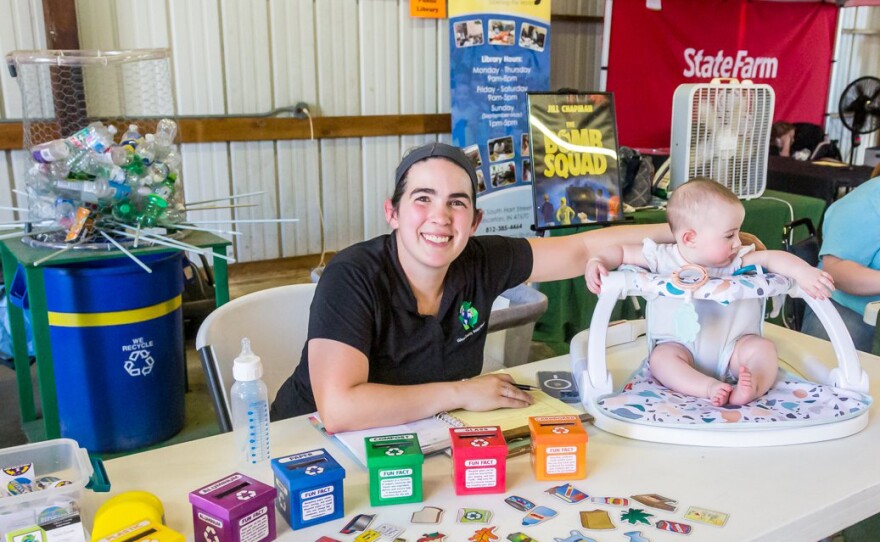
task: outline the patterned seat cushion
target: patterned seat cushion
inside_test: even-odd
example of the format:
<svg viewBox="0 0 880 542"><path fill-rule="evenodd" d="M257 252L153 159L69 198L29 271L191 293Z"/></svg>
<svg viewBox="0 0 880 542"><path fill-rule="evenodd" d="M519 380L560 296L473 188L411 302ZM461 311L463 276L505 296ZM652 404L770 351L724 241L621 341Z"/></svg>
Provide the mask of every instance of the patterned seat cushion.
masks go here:
<svg viewBox="0 0 880 542"><path fill-rule="evenodd" d="M718 408L708 400L694 397L672 391L660 384L652 375L646 361L630 378L620 392L601 397L596 404L612 417L633 422L653 425L658 424L698 429L702 427L717 429L723 427L733 430L745 428L743 424L759 424L771 426L779 424L813 425L857 416L871 405L871 397L860 393L809 382L781 370L776 383L765 396L743 406L726 405Z"/></svg>

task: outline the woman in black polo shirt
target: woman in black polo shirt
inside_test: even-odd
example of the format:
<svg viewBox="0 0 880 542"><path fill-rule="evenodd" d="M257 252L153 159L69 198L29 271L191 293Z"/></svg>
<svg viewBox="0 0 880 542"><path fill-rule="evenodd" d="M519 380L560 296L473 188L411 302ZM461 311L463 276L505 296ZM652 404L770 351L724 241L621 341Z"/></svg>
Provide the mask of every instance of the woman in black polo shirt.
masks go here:
<svg viewBox="0 0 880 542"><path fill-rule="evenodd" d="M604 245L639 242L647 236L659 242L673 242L666 224L607 228L564 237L520 239L495 236L473 236L483 216L475 205L477 174L462 150L442 143L429 143L409 152L397 167L395 193L385 204L385 215L394 232L352 246L338 253L323 272L310 311L308 340L294 374L281 387L272 406L273 420L318 411L328 431L335 432L403 423L452 409L485 410L526 407L533 399L514 386L508 375L479 375L492 301L502 292L525 281L552 281L583 275L589 256Z"/></svg>

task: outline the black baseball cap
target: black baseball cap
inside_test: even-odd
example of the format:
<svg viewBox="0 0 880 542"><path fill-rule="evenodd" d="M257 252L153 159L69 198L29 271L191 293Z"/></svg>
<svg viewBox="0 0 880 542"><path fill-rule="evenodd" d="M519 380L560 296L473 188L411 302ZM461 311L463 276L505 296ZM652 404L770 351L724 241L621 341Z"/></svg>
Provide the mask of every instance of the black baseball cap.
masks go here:
<svg viewBox="0 0 880 542"><path fill-rule="evenodd" d="M436 157L441 157L450 160L466 171L470 179L474 196L477 192L477 176L476 171L472 163L460 148L440 142L432 142L412 149L402 159L396 170L395 186L399 185L405 177L409 169L415 164L423 160Z"/></svg>

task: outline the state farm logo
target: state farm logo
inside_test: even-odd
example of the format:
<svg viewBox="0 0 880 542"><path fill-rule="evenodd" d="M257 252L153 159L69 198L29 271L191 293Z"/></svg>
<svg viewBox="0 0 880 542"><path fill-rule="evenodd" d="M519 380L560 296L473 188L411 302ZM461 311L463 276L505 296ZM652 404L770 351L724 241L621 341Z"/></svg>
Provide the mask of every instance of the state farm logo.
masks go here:
<svg viewBox="0 0 880 542"><path fill-rule="evenodd" d="M758 57L750 56L747 50L738 50L735 54L726 55L723 49L713 55L702 49L686 48L684 52L684 60L687 66L683 73L683 77L696 77L703 78L726 77L741 79L776 79L778 69L778 59L774 57Z"/></svg>

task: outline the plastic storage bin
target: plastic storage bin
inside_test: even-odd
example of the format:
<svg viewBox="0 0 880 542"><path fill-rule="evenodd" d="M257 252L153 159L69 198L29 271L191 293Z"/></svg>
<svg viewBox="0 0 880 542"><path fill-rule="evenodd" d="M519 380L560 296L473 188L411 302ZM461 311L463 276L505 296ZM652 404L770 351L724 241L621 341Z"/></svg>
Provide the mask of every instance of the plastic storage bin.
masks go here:
<svg viewBox="0 0 880 542"><path fill-rule="evenodd" d="M95 491L107 491L109 487L101 469L95 472L85 449L73 440L64 438L23 445L0 450L0 468L32 463L36 478L50 475L69 482L69 484L18 495L0 498L0 535L38 524L37 519L42 511L50 507L65 504L74 505L78 510L85 489L92 482Z"/></svg>
<svg viewBox="0 0 880 542"><path fill-rule="evenodd" d="M148 274L126 257L91 261L45 269L45 283L56 384L61 436L75 439L92 452L112 452L130 450L165 440L180 431L184 424L185 368L181 296L183 290L182 253L162 253L140 257L154 272Z"/></svg>
<svg viewBox="0 0 880 542"><path fill-rule="evenodd" d="M547 311L548 299L545 294L526 284L521 284L502 293L493 305L488 324L488 335L482 372L496 371L504 367L514 367L528 362L532 337L536 321Z"/></svg>

